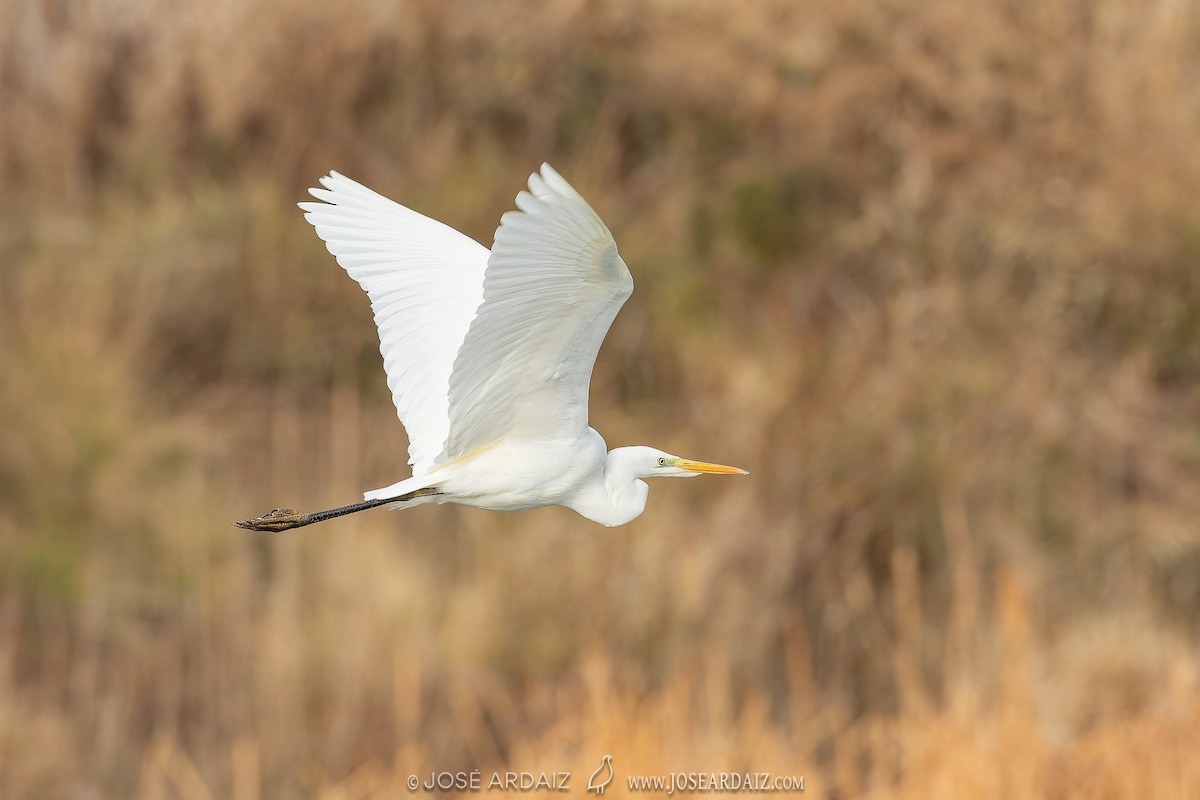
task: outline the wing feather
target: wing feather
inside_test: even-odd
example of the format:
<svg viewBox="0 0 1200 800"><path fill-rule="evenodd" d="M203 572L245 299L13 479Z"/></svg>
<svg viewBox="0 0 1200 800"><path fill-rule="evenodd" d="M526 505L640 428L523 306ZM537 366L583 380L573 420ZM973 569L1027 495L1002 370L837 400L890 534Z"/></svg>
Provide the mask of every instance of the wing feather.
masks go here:
<svg viewBox="0 0 1200 800"><path fill-rule="evenodd" d="M483 280L483 299L455 359L449 385L449 431L445 457L456 458L504 438L542 440L582 434L587 425L590 377L598 351L614 318L632 291L632 278L608 229L582 197L548 164L529 178L529 189L516 195L517 209L503 214Z"/></svg>
<svg viewBox="0 0 1200 800"><path fill-rule="evenodd" d="M399 417L408 432L410 461L415 476L425 473L444 456L449 429L449 387L452 365L483 296L483 277L489 253L488 249L452 228L398 204L334 171L309 193L322 202L299 203L307 218L339 263L368 293L377 324L387 380Z"/></svg>

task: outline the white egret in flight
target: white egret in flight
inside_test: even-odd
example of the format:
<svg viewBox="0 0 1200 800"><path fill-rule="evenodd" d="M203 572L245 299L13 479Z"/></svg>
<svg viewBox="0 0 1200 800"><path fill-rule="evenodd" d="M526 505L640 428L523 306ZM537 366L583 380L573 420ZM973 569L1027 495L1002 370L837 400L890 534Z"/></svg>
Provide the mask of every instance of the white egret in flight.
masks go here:
<svg viewBox="0 0 1200 800"><path fill-rule="evenodd" d="M395 508L450 502L504 512L561 504L606 527L626 524L644 512L649 488L643 478L748 473L738 468L686 459L645 446L608 449L601 435L587 425L590 376L604 335L634 286L609 230L583 198L551 167L545 163L515 200L519 210L503 214L491 251L448 226L410 210L333 171L311 193L318 201L298 204L340 265L367 291L374 312L387 379L399 417L408 432L412 477L364 494L365 502L309 514L282 508L236 525L253 530L279 532L383 505Z"/></svg>

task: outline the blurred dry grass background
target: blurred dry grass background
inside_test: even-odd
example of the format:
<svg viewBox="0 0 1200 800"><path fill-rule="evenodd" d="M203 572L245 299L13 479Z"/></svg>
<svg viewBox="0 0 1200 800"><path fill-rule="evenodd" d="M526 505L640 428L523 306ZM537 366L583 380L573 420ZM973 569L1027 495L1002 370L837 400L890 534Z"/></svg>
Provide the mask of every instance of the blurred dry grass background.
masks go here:
<svg viewBox="0 0 1200 800"><path fill-rule="evenodd" d="M0 0L0 753L0 797L350 798L403 796L409 771L574 769L577 792L602 753L613 753L619 774L761 769L802 776L814 797L1194 797L1200 794L1198 634L1200 574L1200 10L1180 0L669 2L421 2ZM639 286L602 351L593 385L593 422L613 446L638 442L751 468L749 480L657 483L645 516L624 529L602 530L561 509L505 516L449 507L362 515L279 537L250 536L227 523L278 504L318 509L405 475L405 442L387 395L366 299L335 265L292 204L331 167L489 243L498 216L540 161L549 160L588 197L615 233Z"/></svg>

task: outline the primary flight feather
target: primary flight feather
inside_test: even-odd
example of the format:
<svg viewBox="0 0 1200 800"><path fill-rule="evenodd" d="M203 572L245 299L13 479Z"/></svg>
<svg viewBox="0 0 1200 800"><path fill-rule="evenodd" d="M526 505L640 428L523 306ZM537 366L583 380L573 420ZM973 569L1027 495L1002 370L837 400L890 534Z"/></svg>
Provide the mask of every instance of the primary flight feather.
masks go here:
<svg viewBox="0 0 1200 800"><path fill-rule="evenodd" d="M237 526L277 532L385 504L396 508L431 502L452 502L495 510L518 510L561 504L603 525L621 525L641 515L648 495L644 477L691 477L702 473L747 474L741 469L685 459L646 447L607 448L599 433L587 426L590 376L604 336L634 285L609 230L582 197L546 163L516 198L517 210L504 213L491 251L456 230L398 204L335 172L321 179L322 188L309 190L318 201L298 204L338 262L367 292L374 312L387 379L399 417L409 435L412 478L364 494L365 502L307 515L281 508Z"/></svg>

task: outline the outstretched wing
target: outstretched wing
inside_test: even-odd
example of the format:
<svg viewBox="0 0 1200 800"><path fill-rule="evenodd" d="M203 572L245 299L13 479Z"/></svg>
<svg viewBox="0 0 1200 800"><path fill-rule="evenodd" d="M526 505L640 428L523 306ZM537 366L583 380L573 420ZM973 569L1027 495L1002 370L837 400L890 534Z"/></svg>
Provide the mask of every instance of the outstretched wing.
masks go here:
<svg viewBox="0 0 1200 800"><path fill-rule="evenodd" d="M490 253L485 247L448 226L406 208L333 171L320 182L326 188L309 190L319 201L298 204L340 265L368 292L378 330L387 379L399 417L408 432L410 461L415 475L421 475L443 457L449 429L448 393L452 366L484 293L482 281Z"/></svg>
<svg viewBox="0 0 1200 800"><path fill-rule="evenodd" d="M529 191L519 192L515 203L520 210L503 214L483 280L483 299L454 362L449 391L450 430L446 449L448 458L457 458L498 440L543 439L582 434L587 425L589 382L598 350L614 318L633 290L632 278L608 229L581 196L548 164L529 178Z"/></svg>

